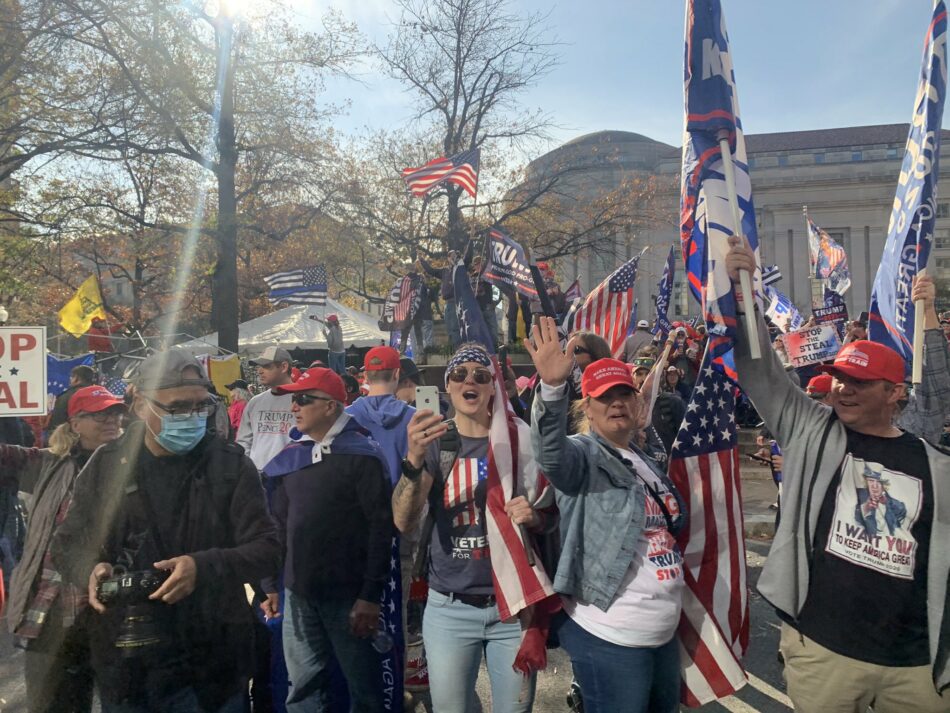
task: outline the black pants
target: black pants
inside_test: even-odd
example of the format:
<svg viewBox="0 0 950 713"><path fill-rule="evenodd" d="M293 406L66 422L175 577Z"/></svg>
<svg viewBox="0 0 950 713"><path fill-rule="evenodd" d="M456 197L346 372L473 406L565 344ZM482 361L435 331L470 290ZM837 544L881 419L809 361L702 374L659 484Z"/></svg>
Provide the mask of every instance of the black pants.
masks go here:
<svg viewBox="0 0 950 713"><path fill-rule="evenodd" d="M87 622L92 613L87 609L81 613L72 627L64 629L62 625L62 611L54 604L38 638L30 641L24 656L28 711L32 713L90 713L92 708L93 688L93 674L90 662Z"/></svg>

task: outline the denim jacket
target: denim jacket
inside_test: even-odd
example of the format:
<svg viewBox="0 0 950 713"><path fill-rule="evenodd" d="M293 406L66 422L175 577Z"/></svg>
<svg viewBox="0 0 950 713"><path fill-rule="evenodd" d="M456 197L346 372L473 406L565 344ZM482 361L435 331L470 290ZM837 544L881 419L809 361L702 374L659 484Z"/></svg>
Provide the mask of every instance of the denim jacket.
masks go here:
<svg viewBox="0 0 950 713"><path fill-rule="evenodd" d="M569 400L566 393L554 401L545 401L539 392L534 399L531 423L532 448L541 470L556 489L560 520L561 553L554 581L555 591L590 603L605 611L618 593L621 582L633 559L645 520L645 502L647 494L642 482L621 460L617 451L596 434L566 435ZM675 496L681 513L686 513L685 505L670 480L653 466L645 455L633 448ZM677 531L685 525L685 515L679 519Z"/></svg>

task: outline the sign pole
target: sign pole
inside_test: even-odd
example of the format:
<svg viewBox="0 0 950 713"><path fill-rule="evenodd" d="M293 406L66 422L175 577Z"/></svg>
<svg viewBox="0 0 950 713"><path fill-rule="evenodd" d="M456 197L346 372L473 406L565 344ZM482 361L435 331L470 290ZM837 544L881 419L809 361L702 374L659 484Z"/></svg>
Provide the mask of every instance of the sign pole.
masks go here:
<svg viewBox="0 0 950 713"><path fill-rule="evenodd" d="M728 136L725 132L721 132L718 137L721 151L724 175L734 222L734 234L738 236L745 242L746 238L742 234L741 211L739 206L736 187L732 153L729 145ZM746 325L751 359L761 359L761 351L757 331L757 325L754 315L754 294L752 288L751 276L748 271L743 270L739 272L740 282L740 292L747 314Z"/></svg>
<svg viewBox="0 0 950 713"><path fill-rule="evenodd" d="M912 383L915 385L922 383L923 373L924 330L925 310L925 305L923 300L918 300L914 302L915 314L913 341L912 376ZM919 271L918 275L923 277L926 273L926 268Z"/></svg>

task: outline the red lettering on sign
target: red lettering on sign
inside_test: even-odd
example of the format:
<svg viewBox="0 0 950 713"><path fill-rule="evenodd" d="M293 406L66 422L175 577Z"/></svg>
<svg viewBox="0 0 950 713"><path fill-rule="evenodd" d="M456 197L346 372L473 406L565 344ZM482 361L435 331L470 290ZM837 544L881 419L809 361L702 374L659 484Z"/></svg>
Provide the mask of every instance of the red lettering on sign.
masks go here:
<svg viewBox="0 0 950 713"><path fill-rule="evenodd" d="M21 353L34 349L37 345L37 341L35 336L31 334L14 334L12 337L11 358L16 361L20 359Z"/></svg>

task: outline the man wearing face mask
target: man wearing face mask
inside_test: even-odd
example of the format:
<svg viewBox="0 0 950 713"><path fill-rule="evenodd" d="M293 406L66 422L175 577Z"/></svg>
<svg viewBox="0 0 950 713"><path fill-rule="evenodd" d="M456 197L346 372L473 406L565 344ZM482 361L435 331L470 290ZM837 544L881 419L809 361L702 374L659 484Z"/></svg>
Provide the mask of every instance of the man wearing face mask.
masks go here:
<svg viewBox="0 0 950 713"><path fill-rule="evenodd" d="M105 713L144 713L157 710L190 713L234 713L245 711L248 678L253 670L253 617L243 585L267 575L276 568L280 547L255 466L239 447L207 432L210 384L199 363L184 351L172 350L150 356L140 367L132 406L139 418L121 437L96 450L76 484L73 503L52 544L52 560L67 582L88 588L90 606L96 611L89 626L91 661ZM117 578L118 568L151 574L153 582L140 575ZM102 593L117 582L120 594L107 599Z"/></svg>

